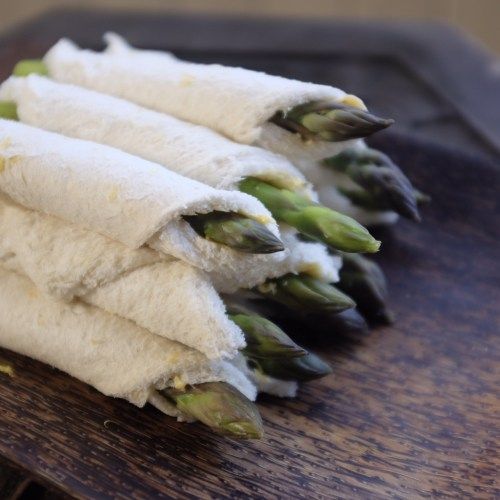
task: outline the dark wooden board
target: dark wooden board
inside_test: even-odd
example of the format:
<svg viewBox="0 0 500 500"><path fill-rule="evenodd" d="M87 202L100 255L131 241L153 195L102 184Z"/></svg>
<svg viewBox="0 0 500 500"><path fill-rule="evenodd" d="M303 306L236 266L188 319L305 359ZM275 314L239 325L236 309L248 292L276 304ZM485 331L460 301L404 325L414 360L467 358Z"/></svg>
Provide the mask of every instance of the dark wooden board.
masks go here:
<svg viewBox="0 0 500 500"><path fill-rule="evenodd" d="M387 273L391 288L391 304L398 317L394 327L378 328L364 338L340 338L331 331L331 338L312 343L334 366L334 376L303 386L296 400L261 399L260 406L266 425L266 437L260 442L237 442L213 436L196 424L178 424L151 408L139 409L125 402L108 398L62 373L11 352L0 351L0 358L11 360L17 373L11 378L0 374L0 456L43 482L77 497L131 498L195 496L208 497L277 497L340 498L493 497L500 495L496 474L499 464L500 361L498 348L500 224L499 213L500 173L495 164L395 133L380 135L373 143L387 151L403 166L418 187L433 196L433 203L423 211L424 221L420 226L403 221L383 234L384 246L378 259ZM19 32L0 50L0 68L4 77L16 59L42 53L54 40L49 36L31 39L28 32ZM77 21L66 32L84 33Z"/></svg>

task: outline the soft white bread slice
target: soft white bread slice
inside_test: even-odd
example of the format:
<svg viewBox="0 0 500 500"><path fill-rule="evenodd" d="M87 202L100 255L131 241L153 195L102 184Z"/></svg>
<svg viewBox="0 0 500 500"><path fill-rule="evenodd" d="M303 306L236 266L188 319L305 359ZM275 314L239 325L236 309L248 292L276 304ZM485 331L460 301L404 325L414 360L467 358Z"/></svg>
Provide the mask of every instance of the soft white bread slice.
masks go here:
<svg viewBox="0 0 500 500"><path fill-rule="evenodd" d="M208 65L183 62L164 52L138 50L131 47L117 35L109 34L105 37L109 44L106 52L100 53L80 49L67 39L60 40L46 55L44 60L48 67L50 76L59 81L76 84L129 100L158 111L171 114L181 119L209 127L238 142L249 144L255 143L262 133L262 126L279 110L285 110L306 102L326 99L338 103L347 95L342 91L332 87L297 81L249 70L212 64Z"/></svg>
<svg viewBox="0 0 500 500"><path fill-rule="evenodd" d="M262 221L274 234L279 235L277 225L267 209L255 198L239 192L218 190L174 173L156 164L107 146L71 138L34 128L24 124L8 120L0 120L0 190L24 206L50 214L104 235L133 248L147 244L164 253L210 272L216 272L243 287L253 286L249 279L259 273L262 263L279 261L286 257L286 251L267 255L254 255L242 253L200 237L181 216L218 210L237 212Z"/></svg>
<svg viewBox="0 0 500 500"><path fill-rule="evenodd" d="M254 399L256 394L254 386L241 372L228 362L212 362L200 353L181 344L155 335L127 320L105 312L96 307L79 302L69 304L52 300L40 293L31 281L17 274L0 268L0 346L33 358L53 366L94 387L105 395L123 398L140 407L144 405L156 389L160 390L165 387L216 381L224 381L233 385L250 399ZM173 416L178 416L177 409L164 404L162 410Z"/></svg>
<svg viewBox="0 0 500 500"><path fill-rule="evenodd" d="M232 358L244 345L244 338L239 328L227 317L224 305L205 273L176 259L166 259L156 252L147 248L132 250L113 240L50 216L24 208L1 195L0 200L0 265L29 277L39 289L55 298L70 301L76 297L85 302L132 321L155 334L180 342L201 352L211 359Z"/></svg>

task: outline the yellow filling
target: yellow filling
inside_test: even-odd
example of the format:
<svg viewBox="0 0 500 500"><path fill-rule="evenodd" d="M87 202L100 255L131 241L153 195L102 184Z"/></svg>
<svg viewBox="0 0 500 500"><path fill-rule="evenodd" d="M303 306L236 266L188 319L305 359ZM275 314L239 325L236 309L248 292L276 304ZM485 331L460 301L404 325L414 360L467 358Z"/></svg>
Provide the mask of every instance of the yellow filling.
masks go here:
<svg viewBox="0 0 500 500"><path fill-rule="evenodd" d="M319 264L313 263L308 263L310 264L305 264L300 267L300 273L304 273L309 275L314 278L320 279L322 274L321 273L321 267Z"/></svg>
<svg viewBox="0 0 500 500"><path fill-rule="evenodd" d="M341 101L342 104L353 107L363 110L367 111L367 108L364 103L360 98L356 96L351 94L348 94L344 96L344 97Z"/></svg>
<svg viewBox="0 0 500 500"><path fill-rule="evenodd" d="M186 384L178 375L174 376L172 383L173 383L173 387L178 390L184 390L186 386Z"/></svg>
<svg viewBox="0 0 500 500"><path fill-rule="evenodd" d="M272 222L272 218L266 215L256 215L251 217L253 218L253 219L260 223L264 225L268 224Z"/></svg>

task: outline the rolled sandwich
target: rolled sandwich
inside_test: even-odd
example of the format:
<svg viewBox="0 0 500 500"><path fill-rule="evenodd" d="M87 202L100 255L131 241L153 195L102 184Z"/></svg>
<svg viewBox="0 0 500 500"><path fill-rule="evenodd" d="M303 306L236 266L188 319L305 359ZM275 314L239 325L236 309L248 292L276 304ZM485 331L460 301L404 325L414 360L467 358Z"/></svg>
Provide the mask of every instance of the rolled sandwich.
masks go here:
<svg viewBox="0 0 500 500"><path fill-rule="evenodd" d="M53 366L94 387L105 395L122 398L140 407L144 406L148 401L165 413L181 420L199 420L219 431L238 437L260 437L262 433L261 421L256 409L249 400L255 399L256 389L241 372L228 362L211 362L199 352L151 333L124 319L80 302L67 304L46 298L27 278L0 268L0 346L33 358Z"/></svg>
<svg viewBox="0 0 500 500"><path fill-rule="evenodd" d="M286 252L262 255L247 254L201 237L184 218L199 214L236 213L262 222L267 232L277 239L279 234L277 226L268 210L256 199L243 193L217 190L169 171L158 165L106 146L69 138L37 129L9 120L0 120L0 190L24 206L50 214L116 240L133 249L147 245L161 252L218 275L229 288L250 287L263 281L267 273L264 263L274 263L286 258Z"/></svg>
<svg viewBox="0 0 500 500"><path fill-rule="evenodd" d="M301 173L282 157L259 148L235 143L207 128L187 123L162 113L155 112L126 101L71 85L58 83L32 74L26 78L12 77L1 85L0 98L16 105L18 119L25 123L69 136L106 144L157 163L175 172L217 188L245 191L261 200L278 221L294 227L309 237L346 251L373 251L379 246L366 230L353 220L317 204L317 196Z"/></svg>
<svg viewBox="0 0 500 500"><path fill-rule="evenodd" d="M285 112L304 104L316 102L325 102L342 107L360 110L365 107L359 99L333 87L297 81L239 68L234 68L213 64L209 65L184 62L165 52L138 50L131 47L118 35L107 34L108 49L102 53L82 50L68 40L62 39L47 53L44 59L49 76L59 81L74 83L136 102L152 109L171 114L182 119L207 126L240 143L251 144L259 142L260 138L280 126L270 122L279 112ZM381 120L364 113L365 120L352 115L350 120L356 120L355 125L345 123L342 128L342 139L360 137L359 133L373 132L389 125L391 121ZM199 112L197 120L191 118Z"/></svg>
<svg viewBox="0 0 500 500"><path fill-rule="evenodd" d="M64 301L70 301L77 298L84 302L131 321L154 334L186 345L201 352L209 359L228 359L241 365L253 359L274 359L275 366L263 366L258 369L245 369L248 375L262 391L280 395L295 395L298 381L311 379L310 374L299 366L293 368L295 363L291 358L308 355L273 324L263 318L253 315L227 315L225 306L204 273L176 259L166 259L156 252L146 248L131 250L112 240L64 222L59 219L24 208L1 195L0 200L0 264L7 269L25 275L42 291ZM273 376L276 367L289 366L289 376L277 381ZM331 371L326 368L316 371L313 378L320 378ZM258 350L250 348L253 344L260 346Z"/></svg>
<svg viewBox="0 0 500 500"><path fill-rule="evenodd" d="M134 49L116 34L106 34L108 47L102 54L80 49L67 40L61 40L49 51L44 59L43 71L56 80L73 83L121 97L148 107L216 130L237 142L255 144L286 156L315 181L319 176L325 181L346 182L344 176L321 175L324 160L330 158L347 149L364 147L358 140L390 125L393 121L380 119L368 113L361 100L336 88L277 77L254 71L217 65L196 64L179 60L169 53ZM396 219L394 211L414 219L418 218L415 194L408 187L408 181L400 171L382 186L391 195L382 197L380 190L370 186L356 184L356 190L368 191L371 207L366 200L366 194L361 201L359 193L327 191L321 201L334 209L343 210L365 223L378 222L392 222Z"/></svg>

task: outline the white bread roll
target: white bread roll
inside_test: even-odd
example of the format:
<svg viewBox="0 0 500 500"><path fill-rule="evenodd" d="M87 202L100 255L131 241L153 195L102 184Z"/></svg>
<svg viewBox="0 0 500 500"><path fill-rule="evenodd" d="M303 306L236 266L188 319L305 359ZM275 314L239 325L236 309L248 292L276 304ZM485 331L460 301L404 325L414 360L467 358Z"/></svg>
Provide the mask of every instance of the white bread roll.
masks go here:
<svg viewBox="0 0 500 500"><path fill-rule="evenodd" d="M286 258L286 252L264 255L245 254L202 238L180 216L219 210L237 212L265 222L269 230L278 235L277 225L267 209L255 198L239 192L217 190L169 171L161 166L106 146L66 137L8 120L0 120L0 189L17 202L27 207L53 215L114 239L132 248L148 245L165 254L173 256L209 272L215 272L235 286L252 287L266 276L262 263L277 262Z"/></svg>
<svg viewBox="0 0 500 500"><path fill-rule="evenodd" d="M50 299L39 292L32 282L17 274L0 268L0 346L49 364L94 387L105 395L123 398L142 408L149 398L160 397L154 392L166 387L215 381L224 381L231 384L251 399L255 399L256 393L254 386L241 372L228 362L212 362L200 353L180 344L155 335L122 318L105 312L96 307L79 302L68 304ZM162 410L173 416L179 416L179 412L165 401Z"/></svg>
<svg viewBox="0 0 500 500"><path fill-rule="evenodd" d="M109 34L105 37L109 44L108 49L103 54L81 49L68 40L60 40L46 55L44 60L48 67L50 76L59 81L76 84L127 99L152 109L174 115L179 118L211 128L238 142L249 144L257 142L262 133L262 126L279 110L286 110L297 105L311 101L327 99L339 103L347 95L342 91L332 87L287 79L241 68L232 68L214 64L208 65L183 62L164 52L138 50L131 47L117 35Z"/></svg>

